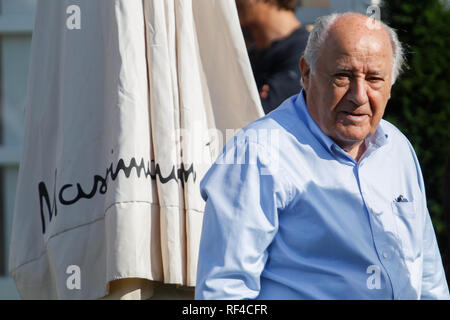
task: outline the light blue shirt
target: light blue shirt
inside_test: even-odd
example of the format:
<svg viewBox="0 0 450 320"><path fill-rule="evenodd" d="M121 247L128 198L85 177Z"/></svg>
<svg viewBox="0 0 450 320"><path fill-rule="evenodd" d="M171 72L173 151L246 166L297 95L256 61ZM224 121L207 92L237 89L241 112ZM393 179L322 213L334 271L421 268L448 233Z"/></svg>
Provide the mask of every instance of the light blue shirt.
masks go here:
<svg viewBox="0 0 450 320"><path fill-rule="evenodd" d="M450 299L449 292L435 235L427 208L424 185L420 167L412 146L403 134L387 121L382 120L375 134L366 139L367 150L358 163L321 131L309 114L302 93L289 99L273 112L242 130L229 143L201 182L201 193L206 202L197 273L196 299Z"/></svg>

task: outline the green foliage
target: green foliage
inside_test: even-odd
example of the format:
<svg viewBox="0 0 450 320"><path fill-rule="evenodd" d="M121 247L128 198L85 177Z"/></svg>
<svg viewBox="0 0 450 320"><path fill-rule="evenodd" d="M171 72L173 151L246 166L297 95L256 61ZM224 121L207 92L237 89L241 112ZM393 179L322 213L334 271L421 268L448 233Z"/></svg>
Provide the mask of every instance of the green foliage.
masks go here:
<svg viewBox="0 0 450 320"><path fill-rule="evenodd" d="M446 230L442 207L443 201L442 179L446 161L450 151L450 85L450 11L445 9L442 1L438 0L407 1L401 0L384 0L384 7L386 14L383 18L390 26L397 30L400 40L406 47L408 66L392 89L392 98L388 105L385 118L396 125L409 138L415 149L421 165L426 186L428 206L438 236L442 254L447 255L448 246L447 235L450 230Z"/></svg>

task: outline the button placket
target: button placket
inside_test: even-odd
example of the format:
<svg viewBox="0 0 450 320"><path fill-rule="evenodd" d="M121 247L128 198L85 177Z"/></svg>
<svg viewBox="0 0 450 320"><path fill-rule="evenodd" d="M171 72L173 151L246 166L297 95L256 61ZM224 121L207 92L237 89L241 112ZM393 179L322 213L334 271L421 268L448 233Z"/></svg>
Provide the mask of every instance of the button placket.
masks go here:
<svg viewBox="0 0 450 320"><path fill-rule="evenodd" d="M361 169L360 165L357 165L357 178L363 202L365 207L368 212L368 217L370 226L372 233L372 238L375 246L375 250L378 256L381 265L385 272L387 278L386 280L388 287L389 285L392 290L395 294L395 285L392 278L391 279L392 269L391 261L389 258L388 251L384 250L386 248L386 244L382 241L383 237L377 227L375 221L380 219L382 214L382 210L378 210L376 206L372 206L370 202L371 199L364 186L363 180L361 176Z"/></svg>

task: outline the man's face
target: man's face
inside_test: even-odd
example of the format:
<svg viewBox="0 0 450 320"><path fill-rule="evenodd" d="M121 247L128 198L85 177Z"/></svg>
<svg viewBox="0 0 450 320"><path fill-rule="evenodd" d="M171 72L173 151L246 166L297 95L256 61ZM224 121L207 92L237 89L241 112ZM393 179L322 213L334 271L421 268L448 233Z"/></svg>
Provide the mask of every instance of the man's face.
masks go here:
<svg viewBox="0 0 450 320"><path fill-rule="evenodd" d="M389 36L385 29L370 30L363 25L349 22L342 18L331 27L329 35L320 51L315 74L311 73L303 58L301 64L309 112L324 133L345 149L361 142L369 135L374 133L384 114L385 108L390 97L392 82L392 63L393 53Z"/></svg>
<svg viewBox="0 0 450 320"><path fill-rule="evenodd" d="M254 17L254 11L256 4L257 6L257 1L255 0L235 0L241 25L242 27L246 27L253 21Z"/></svg>

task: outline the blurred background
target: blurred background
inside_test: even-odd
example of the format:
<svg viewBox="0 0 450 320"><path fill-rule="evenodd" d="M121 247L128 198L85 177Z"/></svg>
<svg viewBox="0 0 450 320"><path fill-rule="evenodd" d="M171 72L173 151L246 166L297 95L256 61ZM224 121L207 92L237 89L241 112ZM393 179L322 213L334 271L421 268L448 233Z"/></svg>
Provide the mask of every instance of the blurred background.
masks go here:
<svg viewBox="0 0 450 320"><path fill-rule="evenodd" d="M15 299L19 297L12 278L8 274L8 263L9 243L15 197L16 185L24 127L24 116L26 97L29 60L32 34L34 22L34 13L36 5L36 0L0 0L0 299Z"/></svg>
<svg viewBox="0 0 450 320"><path fill-rule="evenodd" d="M450 149L450 79L448 73L450 69L450 0L418 0L414 1L394 0L299 0L295 15L305 26L312 25L317 17L334 12L357 11L365 14L369 5L379 5L381 9L381 19L397 29L401 40L407 47L408 66L394 87L385 118L399 127L406 135L414 146L421 164L427 189L428 205L436 232L448 279L450 279L450 238L447 234L450 230L450 197L448 181L445 192L444 174L449 180L449 165ZM13 214L16 187L23 135L29 59L34 22L34 14L37 0L0 0L0 299L19 299L18 294L12 279L8 274L9 241Z"/></svg>

